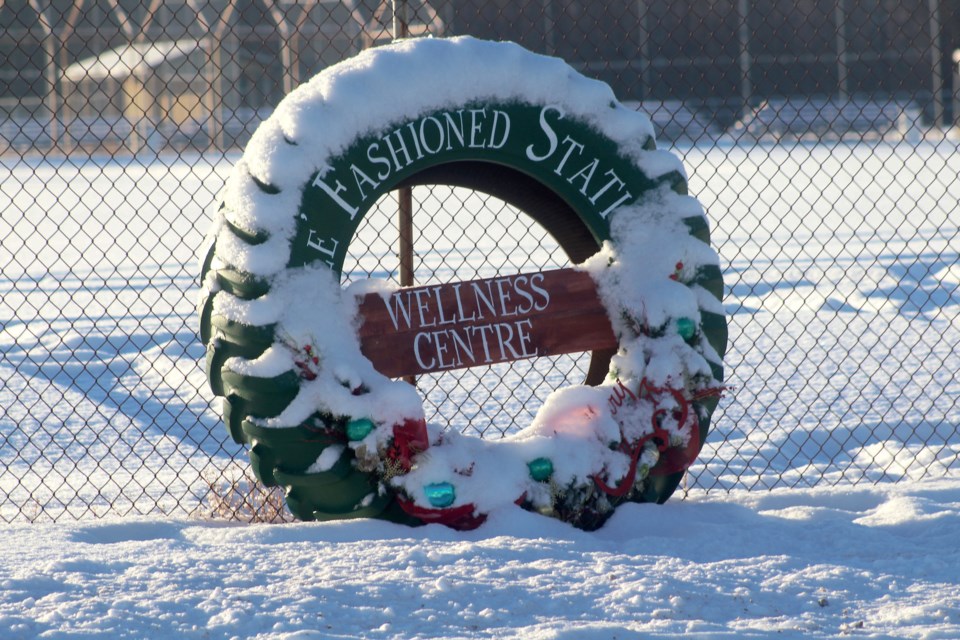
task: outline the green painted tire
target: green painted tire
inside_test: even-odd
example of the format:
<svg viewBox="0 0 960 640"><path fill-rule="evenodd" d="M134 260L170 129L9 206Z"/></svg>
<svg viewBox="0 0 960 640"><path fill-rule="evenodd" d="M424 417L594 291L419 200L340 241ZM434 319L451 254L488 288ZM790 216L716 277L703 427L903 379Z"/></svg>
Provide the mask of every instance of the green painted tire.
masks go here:
<svg viewBox="0 0 960 640"><path fill-rule="evenodd" d="M303 184L286 270L324 261L339 275L342 271L347 248L366 212L381 195L402 186L439 184L461 186L494 195L528 214L551 234L575 264L596 252L604 240L610 240L609 217L615 205L640 201L649 192L665 186L682 196L688 192L683 173L675 168L652 175L641 169L621 144L601 132L589 120L567 113L556 104L563 104L564 96L556 96L556 102L524 102L522 99L473 101L424 110L388 123L362 122L362 113L352 140L322 174L315 170ZM259 229L246 229L233 220L228 205L222 205L223 224L209 247L202 267L202 282L211 283L200 303L200 335L207 348L206 373L212 391L223 399L224 420L234 441L247 446L254 475L267 486L285 487L288 507L301 520L379 517L404 522L414 522L398 508L392 494L382 494L376 476L355 469L353 452L348 446L331 467L311 473L310 469L329 447L345 445L345 417L316 413L303 423L266 428L258 425L263 419L277 418L294 400L301 386L301 376L293 369L267 378L239 374L227 366L232 357L250 360L260 356L276 341L273 324L243 324L217 314L213 299L218 290L242 300L256 300L271 290L271 278L249 273L230 264L222 245L257 247L268 242L271 234ZM700 337L708 342L720 359L710 363L717 380L723 380L722 358L727 344L726 317L701 307ZM684 473L671 473L650 478L642 495L630 497L636 501L664 502L675 490ZM604 171L617 181L595 182L582 171L575 176L559 141L573 140L569 148L588 152L594 166L591 173ZM702 267L690 284L705 288L719 301L724 289L719 267ZM587 383L596 384L604 379L612 352L594 352ZM695 402L701 419L699 437L701 447L708 430L716 398ZM691 236L709 245L708 225L699 215L684 220ZM396 156L373 156L371 149L382 151L394 139L395 147L406 141L409 164ZM247 174L265 198L279 197L281 189ZM651 135L641 143L644 150L662 161L665 152L657 151ZM282 153L289 155L298 151L298 141L283 138ZM473 134L482 135L484 145L466 144ZM509 122L507 130L511 138L496 129L496 122ZM382 157L396 163L386 175ZM351 73L359 77L369 71L358 65ZM474 122L458 129L458 122L474 117ZM625 109L611 100L606 109ZM483 114L483 125L476 125L478 114ZM347 188L349 176L357 189ZM370 92L377 91L372 78Z"/></svg>

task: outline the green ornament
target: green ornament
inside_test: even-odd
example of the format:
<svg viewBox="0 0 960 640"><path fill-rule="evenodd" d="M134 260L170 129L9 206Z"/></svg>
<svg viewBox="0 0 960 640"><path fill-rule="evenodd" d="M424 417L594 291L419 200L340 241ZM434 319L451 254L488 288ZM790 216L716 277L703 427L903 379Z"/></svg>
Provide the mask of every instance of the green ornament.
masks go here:
<svg viewBox="0 0 960 640"><path fill-rule="evenodd" d="M346 435L350 441L357 441L362 440L368 436L373 431L375 427L374 423L370 419L364 418L352 420L346 424Z"/></svg>
<svg viewBox="0 0 960 640"><path fill-rule="evenodd" d="M441 483L434 483L424 486L424 492L428 500L433 507L440 508L448 507L453 504L456 498L456 494L454 486L446 481Z"/></svg>
<svg viewBox="0 0 960 640"><path fill-rule="evenodd" d="M543 457L532 460L527 464L531 478L539 483L547 480L553 475L554 468L551 460Z"/></svg>
<svg viewBox="0 0 960 640"><path fill-rule="evenodd" d="M696 324L690 318L682 317L676 320L676 326L678 334L686 341L688 341L694 337L696 329Z"/></svg>

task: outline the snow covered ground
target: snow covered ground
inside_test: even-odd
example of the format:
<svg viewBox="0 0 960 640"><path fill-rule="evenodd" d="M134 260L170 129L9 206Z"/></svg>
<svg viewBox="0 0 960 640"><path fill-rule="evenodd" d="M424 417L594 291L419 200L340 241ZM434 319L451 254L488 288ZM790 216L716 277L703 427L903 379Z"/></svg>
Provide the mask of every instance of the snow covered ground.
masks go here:
<svg viewBox="0 0 960 640"><path fill-rule="evenodd" d="M591 535L519 510L497 513L481 530L465 535L434 527L413 530L380 523L241 525L202 517L210 483L233 471L242 451L228 441L205 385L195 319L196 254L218 191L234 158L183 157L0 164L0 265L0 521L0 585L0 638L69 637L471 637L563 638L702 637L960 637L960 518L960 351L960 234L958 228L960 157L956 143L882 144L681 147L692 188L713 219L713 236L724 263L732 341L727 363L735 393L722 404L715 429L691 475L689 496L664 505L623 507L605 528ZM441 237L425 264L452 250ZM532 400L511 406L511 413L531 410ZM500 259L493 244L477 251ZM435 212L443 203L418 196Z"/></svg>
<svg viewBox="0 0 960 640"><path fill-rule="evenodd" d="M0 636L7 639L95 637L124 638L493 638L595 640L642 638L831 638L844 636L878 638L960 638L960 550L960 479L859 488L799 489L694 496L662 505L622 506L602 530L587 534L554 520L517 510L497 514L477 532L457 533L437 525L414 529L372 521L317 524L251 525L156 517L8 526L0 530Z"/></svg>

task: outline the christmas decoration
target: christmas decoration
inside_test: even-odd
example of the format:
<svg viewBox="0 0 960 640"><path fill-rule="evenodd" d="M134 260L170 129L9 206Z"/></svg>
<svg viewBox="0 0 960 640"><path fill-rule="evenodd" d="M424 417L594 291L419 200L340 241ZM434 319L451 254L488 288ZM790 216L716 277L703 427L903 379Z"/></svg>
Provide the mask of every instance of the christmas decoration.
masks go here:
<svg viewBox="0 0 960 640"><path fill-rule="evenodd" d="M346 435L349 441L360 441L367 437L375 428L374 424L371 420L364 418L349 421L346 426Z"/></svg>
<svg viewBox="0 0 960 640"><path fill-rule="evenodd" d="M542 457L531 461L527 465L530 471L530 477L537 482L543 482L548 480L553 473L553 463L547 458Z"/></svg>
<svg viewBox="0 0 960 640"><path fill-rule="evenodd" d="M223 397L224 419L234 440L250 445L251 465L263 483L284 485L290 510L302 520L372 517L469 529L481 525L492 511L517 505L590 530L600 526L623 502L664 502L700 450L722 387L726 324L720 299L724 285L702 208L687 192L683 165L671 154L656 149L650 119L618 103L607 85L583 77L560 60L539 56L510 43L483 42L468 38L411 40L364 52L358 60L331 67L292 93L258 129L227 184L202 267L201 336L207 347L207 372L213 392ZM358 297L378 293L396 330L421 322L409 337L422 370L458 367L458 348L480 363L496 352L506 360L538 356L528 314L551 305L543 274L518 274L474 284L476 308L469 308L454 284L454 307L429 291L398 293L384 282L365 281L342 289L340 279L350 242L366 212L380 197L403 184L427 184L442 177L443 184L481 189L514 204L553 203L526 211L555 236L599 299L596 311L610 341L599 352L616 345L605 381L595 386L575 385L553 390L528 427L497 442L471 438L426 421L422 401L413 385L386 377L360 352ZM465 79L459 67L482 59L490 75ZM433 327L424 314L434 304L441 315ZM403 87L395 101L370 98ZM481 184L480 174L497 174Z"/></svg>
<svg viewBox="0 0 960 640"><path fill-rule="evenodd" d="M696 329L696 324L689 318L682 317L676 320L676 325L677 333L686 341L690 340L694 337Z"/></svg>
<svg viewBox="0 0 960 640"><path fill-rule="evenodd" d="M456 494L454 486L448 482L427 484L424 488L424 493L430 503L433 507L442 508L448 507L452 505L456 498Z"/></svg>

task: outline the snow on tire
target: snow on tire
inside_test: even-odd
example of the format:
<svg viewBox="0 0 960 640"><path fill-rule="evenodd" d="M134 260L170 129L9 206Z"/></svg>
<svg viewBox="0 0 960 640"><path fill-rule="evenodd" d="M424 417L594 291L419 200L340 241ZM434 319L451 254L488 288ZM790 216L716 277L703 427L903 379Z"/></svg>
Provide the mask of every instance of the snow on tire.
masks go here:
<svg viewBox="0 0 960 640"><path fill-rule="evenodd" d="M516 45L463 38L406 41L368 51L328 69L290 94L256 131L228 182L202 266L201 337L207 348L206 371L213 392L223 398L223 418L234 441L248 445L253 471L264 485L284 485L290 510L303 520L373 516L408 522L435 520L462 527L475 526L496 506L518 502L586 528L598 527L620 501L666 501L703 444L722 378L727 324L720 301L723 283L702 208L687 193L683 167L674 155L656 149L650 120L618 103L607 85L581 76L562 61L533 54ZM451 469L431 470L421 452L445 439L425 426L422 404L413 387L384 377L360 353L355 333L356 298L338 284L349 244L369 207L391 189L419 184L447 184L485 191L517 206L541 224L567 253L594 277L621 345L616 354L595 351L588 382L601 384L593 391L572 390L538 414L527 440L557 433L558 407L601 405L621 388L657 420L633 434L620 423L620 441L612 442L606 434L623 399L588 430L595 463L589 470L567 468L562 451L551 461L549 477L536 478L526 454L498 454L501 466L515 468L487 487L470 485L469 474L454 473L454 484L430 482ZM643 390L659 389L671 408L670 392L691 410L692 434L672 433L639 475L638 460L650 452L651 429L666 428L681 410L643 407ZM434 509L424 491L443 484L456 485L458 495ZM575 503L550 503L548 481L579 497Z"/></svg>

